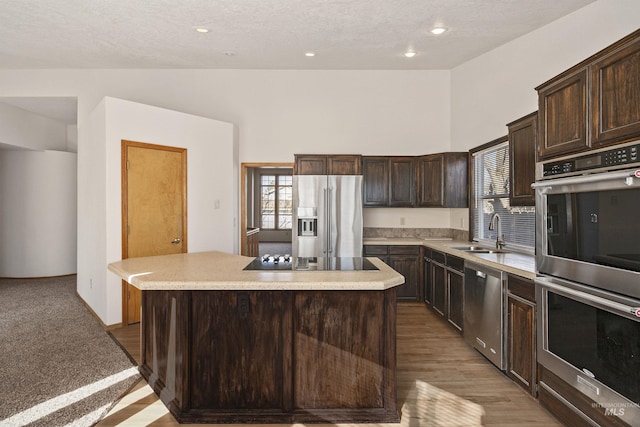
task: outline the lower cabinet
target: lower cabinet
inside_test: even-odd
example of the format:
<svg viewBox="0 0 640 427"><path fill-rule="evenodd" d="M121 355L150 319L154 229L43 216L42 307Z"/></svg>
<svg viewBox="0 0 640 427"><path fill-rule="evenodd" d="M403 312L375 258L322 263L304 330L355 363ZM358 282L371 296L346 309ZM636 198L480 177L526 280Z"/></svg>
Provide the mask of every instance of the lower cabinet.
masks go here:
<svg viewBox="0 0 640 427"><path fill-rule="evenodd" d="M533 281L512 275L508 275L507 308L508 312L507 321L507 375L533 396L537 396L536 367L536 316L535 287Z"/></svg>
<svg viewBox="0 0 640 427"><path fill-rule="evenodd" d="M425 303L442 316L461 333L463 332L464 288L464 260L460 258L447 254L438 251L432 250L429 257L425 256L424 265L424 283Z"/></svg>
<svg viewBox="0 0 640 427"><path fill-rule="evenodd" d="M421 289L420 285L422 275L421 260L422 262L421 246L413 245L365 245L363 251L364 257L378 257L392 268L405 277L405 283L397 288L397 301L410 301L417 302L422 300Z"/></svg>

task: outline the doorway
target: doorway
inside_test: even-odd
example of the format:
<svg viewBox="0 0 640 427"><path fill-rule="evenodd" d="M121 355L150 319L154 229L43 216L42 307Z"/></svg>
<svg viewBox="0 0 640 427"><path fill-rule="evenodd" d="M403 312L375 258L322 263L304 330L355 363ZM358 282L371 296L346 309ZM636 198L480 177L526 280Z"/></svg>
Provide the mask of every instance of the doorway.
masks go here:
<svg viewBox="0 0 640 427"><path fill-rule="evenodd" d="M278 239L273 239L273 231L261 227L261 220L257 206L260 202L258 186L256 182L259 178L261 172L270 170L281 171L292 173L293 169L293 163L242 163L240 176L241 180L241 193L240 197L241 203L241 225L240 229L241 233L241 254L248 256L256 256L265 252L259 249L259 246L264 246L267 241L282 246L290 243L290 239L286 242L277 242ZM275 249L269 253L286 253L285 249L278 249L280 252ZM251 243L255 238L255 243ZM254 230L258 230L257 234ZM273 242L270 240L277 240Z"/></svg>
<svg viewBox="0 0 640 427"><path fill-rule="evenodd" d="M122 259L149 256L166 255L187 252L187 149L123 140L121 153L122 167ZM141 291L123 280L123 323L127 325L140 322Z"/></svg>

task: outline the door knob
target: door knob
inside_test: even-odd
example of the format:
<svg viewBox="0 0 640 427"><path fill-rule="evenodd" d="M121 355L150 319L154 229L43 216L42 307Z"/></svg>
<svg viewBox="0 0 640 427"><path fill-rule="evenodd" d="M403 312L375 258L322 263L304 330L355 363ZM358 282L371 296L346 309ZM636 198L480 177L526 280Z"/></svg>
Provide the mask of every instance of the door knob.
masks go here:
<svg viewBox="0 0 640 427"><path fill-rule="evenodd" d="M181 239L180 238L176 238L170 243L174 244L178 244L181 243Z"/></svg>

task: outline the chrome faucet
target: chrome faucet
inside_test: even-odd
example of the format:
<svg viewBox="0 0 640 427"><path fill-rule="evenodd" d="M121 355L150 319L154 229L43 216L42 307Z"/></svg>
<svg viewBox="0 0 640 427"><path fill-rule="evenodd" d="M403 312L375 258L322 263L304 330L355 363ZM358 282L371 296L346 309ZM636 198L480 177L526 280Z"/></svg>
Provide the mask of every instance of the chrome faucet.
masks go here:
<svg viewBox="0 0 640 427"><path fill-rule="evenodd" d="M498 213L494 213L491 217L488 229L492 231L497 228L496 249L500 250L505 246L504 237L502 233L501 224L501 219Z"/></svg>

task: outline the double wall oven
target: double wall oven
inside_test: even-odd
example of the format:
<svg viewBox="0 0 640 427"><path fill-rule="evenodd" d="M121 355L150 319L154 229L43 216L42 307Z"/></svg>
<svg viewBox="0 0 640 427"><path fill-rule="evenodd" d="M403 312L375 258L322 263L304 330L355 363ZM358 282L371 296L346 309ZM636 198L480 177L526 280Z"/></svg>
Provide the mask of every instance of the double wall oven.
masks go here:
<svg viewBox="0 0 640 427"><path fill-rule="evenodd" d="M636 142L571 158L566 158L537 164L536 201L536 263L539 276L536 280L536 296L538 304L538 361L545 369L591 400L591 404L603 417L614 417L630 425L640 425L640 143ZM546 384L543 377L539 386L563 401L588 423L598 424L577 408L552 384Z"/></svg>

